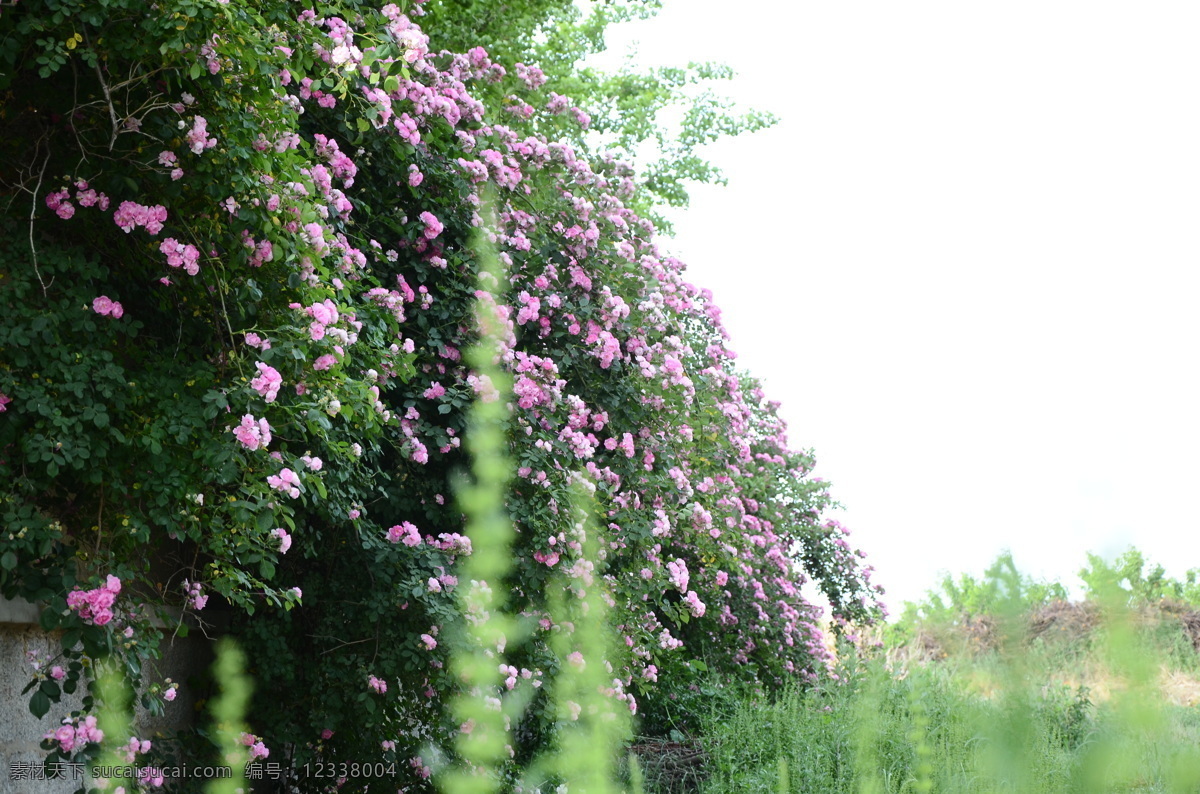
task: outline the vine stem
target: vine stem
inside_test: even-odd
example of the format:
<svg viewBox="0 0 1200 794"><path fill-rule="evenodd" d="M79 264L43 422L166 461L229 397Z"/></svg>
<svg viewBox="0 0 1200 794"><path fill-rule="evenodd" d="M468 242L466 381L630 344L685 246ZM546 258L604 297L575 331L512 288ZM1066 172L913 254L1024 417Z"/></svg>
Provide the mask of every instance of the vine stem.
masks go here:
<svg viewBox="0 0 1200 794"><path fill-rule="evenodd" d="M112 152L117 138L120 132L120 123L112 100L111 93L100 66L98 58L93 65L108 107L112 128L112 132L109 145L109 151ZM90 49L90 37L87 37L85 32L85 41Z"/></svg>
<svg viewBox="0 0 1200 794"><path fill-rule="evenodd" d="M42 164L37 183L33 191L29 224L29 239L34 270L43 292L44 297L48 296L48 285L43 278L38 265L36 247L34 240L34 225L37 209L37 201L46 168L50 158L51 152L48 146L46 156ZM39 140L39 149L41 144Z"/></svg>

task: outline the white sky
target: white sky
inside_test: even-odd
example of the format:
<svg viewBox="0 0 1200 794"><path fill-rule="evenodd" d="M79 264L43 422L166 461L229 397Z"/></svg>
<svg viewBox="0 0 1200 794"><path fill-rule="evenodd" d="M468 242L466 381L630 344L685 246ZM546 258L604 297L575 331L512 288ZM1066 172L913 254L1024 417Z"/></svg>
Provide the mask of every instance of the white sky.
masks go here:
<svg viewBox="0 0 1200 794"><path fill-rule="evenodd" d="M868 555L895 611L933 585L940 571L980 573L1003 548L1011 548L1022 571L1072 584L1088 550L1112 555L1133 543L1175 575L1200 564L1200 396L1197 349L1200 332L1200 4L1189 2L909 2L862 0L818 2L667 0L659 18L618 28L608 40L617 53L639 39L640 63L722 60L740 72L727 94L784 119L775 129L710 146L709 155L731 178L728 188L699 187L668 248L689 264L692 282L713 289L742 362L783 405L793 447L816 449L818 469L846 509L839 516Z"/></svg>

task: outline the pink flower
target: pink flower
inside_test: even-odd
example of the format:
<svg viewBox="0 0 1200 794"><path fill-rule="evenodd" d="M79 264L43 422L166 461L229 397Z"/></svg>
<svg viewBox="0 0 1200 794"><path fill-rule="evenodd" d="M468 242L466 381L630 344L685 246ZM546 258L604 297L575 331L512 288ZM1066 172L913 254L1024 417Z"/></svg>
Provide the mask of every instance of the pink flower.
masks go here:
<svg viewBox="0 0 1200 794"><path fill-rule="evenodd" d="M50 673L51 678L57 681L60 681L64 679L66 674L61 666L56 665L51 668Z"/></svg>
<svg viewBox="0 0 1200 794"><path fill-rule="evenodd" d="M386 693L387 689L387 685L385 681L373 675L369 676L369 687L377 693L382 694Z"/></svg>
<svg viewBox="0 0 1200 794"><path fill-rule="evenodd" d="M250 749L250 760L252 761L269 756L269 749L265 746L260 738L251 734L243 733L238 742Z"/></svg>
<svg viewBox="0 0 1200 794"><path fill-rule="evenodd" d="M408 177L408 184L412 187L417 187L423 182L423 174L415 164L410 164L408 167L409 176Z"/></svg>
<svg viewBox="0 0 1200 794"><path fill-rule="evenodd" d="M331 300L326 299L323 303L314 303L306 308L304 311L317 322L323 325L330 325L336 323L340 316L336 306Z"/></svg>
<svg viewBox="0 0 1200 794"><path fill-rule="evenodd" d="M405 546L413 547L418 546L423 542L419 531L414 525L409 522L404 522L400 525L393 526L387 530L387 539L392 543L396 543L403 542Z"/></svg>
<svg viewBox="0 0 1200 794"><path fill-rule="evenodd" d="M12 403L12 398L7 395L3 393L0 393L0 413L7 412L7 404Z"/></svg>
<svg viewBox="0 0 1200 794"><path fill-rule="evenodd" d="M64 725L52 733L52 738L58 741L61 749L65 752L69 753L75 748L75 731L72 725Z"/></svg>
<svg viewBox="0 0 1200 794"><path fill-rule="evenodd" d="M699 598L698 594L694 590L690 590L687 594L683 601L687 606L693 617L702 617L706 611L706 606Z"/></svg>
<svg viewBox="0 0 1200 794"><path fill-rule="evenodd" d="M93 311L103 316L111 316L118 320L123 314L123 308L120 303L112 300L106 296L102 295L93 300L92 307Z"/></svg>
<svg viewBox="0 0 1200 794"><path fill-rule="evenodd" d="M323 255L328 247L324 239L324 230L320 223L309 223L304 226L305 235L318 255Z"/></svg>
<svg viewBox="0 0 1200 794"><path fill-rule="evenodd" d="M255 420L252 414L245 414L239 425L232 431L242 445L252 451L268 446L272 439L270 426L265 418Z"/></svg>
<svg viewBox="0 0 1200 794"><path fill-rule="evenodd" d="M443 231L444 227L437 217L430 212L426 211L419 215L420 220L423 222L424 226L423 234L425 238L431 240L437 237Z"/></svg>
<svg viewBox="0 0 1200 794"><path fill-rule="evenodd" d="M68 199L69 195L69 190L64 188L58 191L47 194L45 201L47 207L52 210L57 212L62 203Z"/></svg>
<svg viewBox="0 0 1200 794"><path fill-rule="evenodd" d="M686 563L684 560L677 558L676 560L667 562L667 567L669 574L668 578L673 585L681 592L686 592L690 578Z"/></svg>
<svg viewBox="0 0 1200 794"><path fill-rule="evenodd" d="M170 702L175 700L177 695L177 685L173 685L167 689L163 692L163 696L164 700Z"/></svg>
<svg viewBox="0 0 1200 794"><path fill-rule="evenodd" d="M168 217L166 209L162 205L145 206L129 201L123 201L113 215L113 221L127 233L139 226L144 226L149 234L156 235L161 231Z"/></svg>
<svg viewBox="0 0 1200 794"><path fill-rule="evenodd" d="M292 498L297 498L300 494L299 486L300 482L298 475L292 470L288 468L283 468L278 475L271 475L267 477L268 484L273 488L287 494Z"/></svg>
<svg viewBox="0 0 1200 794"><path fill-rule="evenodd" d="M331 739L334 733L331 729L326 728L321 731L321 738L325 740Z"/></svg>
<svg viewBox="0 0 1200 794"><path fill-rule="evenodd" d="M271 344L268 339L261 337L256 333L252 332L247 332L245 335L245 343L252 347L258 348L264 351L271 349Z"/></svg>
<svg viewBox="0 0 1200 794"><path fill-rule="evenodd" d="M185 579L181 586L192 608L198 611L204 609L207 603L208 596L202 595L203 585L198 582L192 583Z"/></svg>
<svg viewBox="0 0 1200 794"><path fill-rule="evenodd" d="M158 767L145 767L140 770L138 777L139 782L144 786L161 787L165 779L164 773Z"/></svg>
<svg viewBox="0 0 1200 794"><path fill-rule="evenodd" d="M81 619L94 625L100 626L105 625L111 621L113 617L112 607L121 588L121 582L117 577L109 575L101 587L86 591L77 589L67 595L67 604L70 609L78 613Z"/></svg>
<svg viewBox="0 0 1200 794"><path fill-rule="evenodd" d="M314 362L313 366L314 370L321 371L330 369L337 361L336 357L331 354L326 354L321 356Z"/></svg>
<svg viewBox="0 0 1200 794"><path fill-rule="evenodd" d="M421 634L420 638L425 647L426 650L432 650L437 647L437 643L435 639L428 634Z"/></svg>
<svg viewBox="0 0 1200 794"><path fill-rule="evenodd" d="M292 544L292 538L286 530L281 528L272 529L271 536L274 538L278 539L280 543L280 553L286 553L290 548Z"/></svg>
<svg viewBox="0 0 1200 794"><path fill-rule="evenodd" d="M428 399L435 399L444 395L446 392L445 388L438 382L433 382L430 387L423 392L423 396Z"/></svg>
<svg viewBox="0 0 1200 794"><path fill-rule="evenodd" d="M266 402L270 403L274 401L282 384L282 379L280 373L272 367L262 362L255 362L260 374L251 381L251 387L265 398Z"/></svg>
<svg viewBox="0 0 1200 794"><path fill-rule="evenodd" d="M189 275L196 276L199 270L198 261L200 253L192 244L182 244L173 238L166 238L159 246L160 252L167 256L167 265L177 268L182 267Z"/></svg>
<svg viewBox="0 0 1200 794"><path fill-rule="evenodd" d="M201 116L196 116L193 121L193 125L186 137L191 151L196 154L200 154L206 149L211 148L217 144L217 140L207 135L207 122L205 118Z"/></svg>

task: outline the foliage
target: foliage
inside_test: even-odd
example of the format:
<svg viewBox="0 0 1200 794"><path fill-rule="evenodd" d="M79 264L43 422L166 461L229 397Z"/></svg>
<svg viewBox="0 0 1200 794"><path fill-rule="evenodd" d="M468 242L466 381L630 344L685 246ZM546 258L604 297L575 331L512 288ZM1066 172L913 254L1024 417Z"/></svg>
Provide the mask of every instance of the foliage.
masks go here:
<svg viewBox="0 0 1200 794"><path fill-rule="evenodd" d="M1066 588L1056 582L1038 582L1018 572L1010 552L1003 552L989 567L979 579L963 572L956 580L950 573L943 576L939 588L929 591L925 599L919 602L905 604L900 622L910 626L919 622L935 623L952 622L973 616L994 615L1009 610L1026 610L1057 600L1065 600L1068 594Z"/></svg>
<svg viewBox="0 0 1200 794"><path fill-rule="evenodd" d="M1187 571L1182 581L1168 577L1162 565L1149 563L1137 548L1129 548L1110 563L1099 555L1087 554L1088 565L1078 574L1086 586L1088 597L1097 597L1116 587L1124 593L1124 598L1130 605L1145 605L1158 603L1167 600L1181 602L1200 607L1200 569L1193 568Z"/></svg>
<svg viewBox="0 0 1200 794"><path fill-rule="evenodd" d="M923 791L989 793L1185 792L1200 784L1199 724L1194 709L1170 694L1159 671L1172 663L1159 646L1127 628L1137 613L1117 610L1107 616L1102 638L1084 658L1043 655L1017 645L983 658L955 660L953 664L912 659L900 670L885 661L896 649L862 655L845 646L838 675L815 688L764 699L749 699L710 711L700 742L708 754L707 781L701 790L710 794L788 791L810 794L899 794ZM1097 691L1078 683L1085 678L1099 684Z"/></svg>
<svg viewBox="0 0 1200 794"><path fill-rule="evenodd" d="M581 3L570 0L521 0L501 3L494 0L431 0L428 32L449 49L461 51L482 45L498 63L513 64L519 76L528 64L536 64L533 81L545 80L547 96L567 96L586 109L581 129L558 125L549 130L535 116L528 119L537 131L569 141L576 150L602 156L608 153L641 165L633 176L638 189L625 199L628 206L669 234L672 227L658 212L659 205L688 206L690 182L725 184L723 173L703 157L701 147L722 137L760 130L777 121L770 113L740 111L714 87L734 76L727 66L703 63L639 70L627 65L611 73L586 64L588 57L607 50L605 34L610 25L652 17L660 8L661 0L597 0ZM520 108L514 96L495 93L495 102Z"/></svg>
<svg viewBox="0 0 1200 794"><path fill-rule="evenodd" d="M752 378L736 371L710 294L685 282L681 264L658 251L653 224L637 215L636 171L613 157L589 158L561 139L580 136L586 112L551 92L534 67L505 69L481 49L437 53L417 23L422 6L375 8L352 0L310 8L286 2L178 0L149 13L134 0L42 0L0 12L0 187L3 191L0 355L0 591L45 603L44 627L62 630L62 656L39 665L30 706L40 717L102 657L113 654L134 682L165 636L227 620L246 650L256 684L250 744L293 773L307 765L382 760L400 766L404 784L421 784L434 753L451 761L462 726L448 706L463 685L446 664L454 638L470 620L457 591L473 546L451 494L472 401L499 400L499 384L461 354L480 338L473 308L479 300L503 322L499 365L514 383L505 439L516 470L505 505L514 529L510 564L485 585L508 593L505 613L531 628L508 647L505 687L554 680L562 666L555 639L576 629L551 610L555 584L602 576L622 650L612 655L608 697L663 729L672 695L689 692L704 672L768 688L816 678L828 660L813 607L799 591L809 577L827 594L839 621L868 619L877 595L841 527L820 517L830 500L824 484L808 477L813 457L787 449L783 424ZM516 763L553 740L561 722L551 697L541 696L514 727ZM591 562L571 512L577 469L596 481L600 544ZM483 227L508 273L480 293L474 234ZM143 687L145 708L167 709L175 689L152 679ZM50 743L55 757L93 760L94 742ZM484 191L496 191L494 228L480 216ZM356 780L371 790L397 781Z"/></svg>

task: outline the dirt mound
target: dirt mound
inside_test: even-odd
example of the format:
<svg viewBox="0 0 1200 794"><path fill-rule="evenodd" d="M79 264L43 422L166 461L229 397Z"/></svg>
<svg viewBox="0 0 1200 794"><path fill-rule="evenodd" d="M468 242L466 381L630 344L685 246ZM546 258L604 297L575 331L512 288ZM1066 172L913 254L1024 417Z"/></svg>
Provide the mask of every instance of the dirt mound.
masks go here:
<svg viewBox="0 0 1200 794"><path fill-rule="evenodd" d="M703 783L707 777L706 768L708 756L696 741L678 742L660 738L641 738L629 748L636 755L643 772L647 790L672 794L687 794L700 791Z"/></svg>
<svg viewBox="0 0 1200 794"><path fill-rule="evenodd" d="M1042 637L1045 641L1078 640L1090 634L1100 625L1102 616L1097 606L1090 602L1072 602L1056 600L1032 610L1028 623L1028 637L1030 641Z"/></svg>

